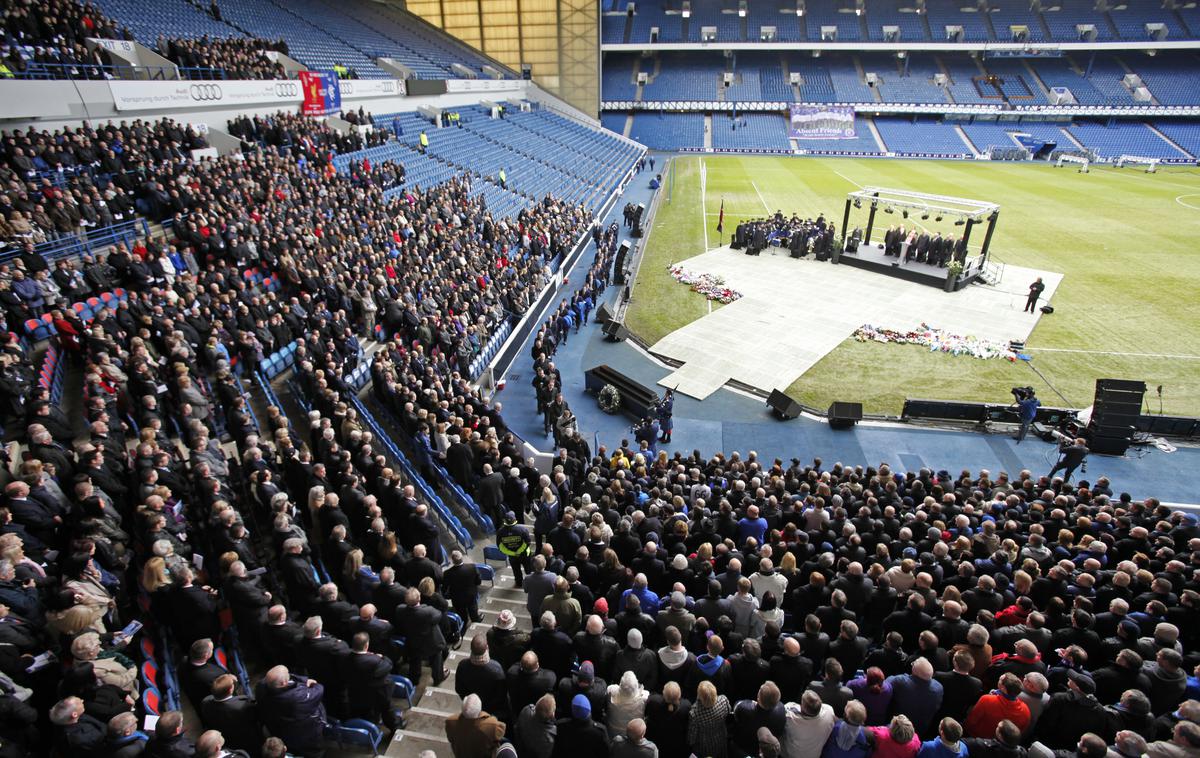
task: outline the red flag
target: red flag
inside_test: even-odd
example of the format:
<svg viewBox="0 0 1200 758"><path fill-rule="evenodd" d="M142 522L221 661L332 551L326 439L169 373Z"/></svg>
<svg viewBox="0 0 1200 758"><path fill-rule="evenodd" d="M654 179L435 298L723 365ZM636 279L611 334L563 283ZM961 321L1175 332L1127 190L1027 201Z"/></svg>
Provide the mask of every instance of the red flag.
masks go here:
<svg viewBox="0 0 1200 758"><path fill-rule="evenodd" d="M719 217L717 228L718 233L723 233L724 209L724 204L722 199L720 208Z"/></svg>

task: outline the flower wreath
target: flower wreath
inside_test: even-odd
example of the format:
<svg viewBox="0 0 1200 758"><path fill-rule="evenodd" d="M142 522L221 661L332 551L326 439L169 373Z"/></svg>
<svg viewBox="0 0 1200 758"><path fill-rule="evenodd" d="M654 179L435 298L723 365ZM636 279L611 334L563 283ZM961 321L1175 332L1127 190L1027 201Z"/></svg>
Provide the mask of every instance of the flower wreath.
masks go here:
<svg viewBox="0 0 1200 758"><path fill-rule="evenodd" d="M618 411L621 405L621 396L619 391L613 384L607 384L599 392L597 398L599 406L606 413L612 414Z"/></svg>

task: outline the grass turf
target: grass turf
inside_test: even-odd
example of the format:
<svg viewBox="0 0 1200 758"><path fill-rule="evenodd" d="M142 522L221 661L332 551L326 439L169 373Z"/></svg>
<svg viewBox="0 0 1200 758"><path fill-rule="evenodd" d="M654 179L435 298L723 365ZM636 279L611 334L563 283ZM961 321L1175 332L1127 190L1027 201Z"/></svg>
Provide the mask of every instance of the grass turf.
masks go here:
<svg viewBox="0 0 1200 758"><path fill-rule="evenodd" d="M1005 263L1063 272L1066 276L1052 300L1056 313L1043 317L1028 341L1034 364L1073 407L1090 405L1096 378L1143 379L1151 388L1146 401L1158 412L1154 386L1163 385L1163 411L1168 414L1200 415L1200 247L1200 170L1163 168L1158 175L1094 166L1090 174L1038 164L860 159L827 159L748 156L686 157L674 158L670 202L663 196L648 239L625 322L648 345L709 312L708 301L672 280L667 266L725 243L738 220L780 211L808 216L823 213L840 227L846 193L863 184L993 201L1002 206L991 253ZM1005 401L1015 384L1033 384L1047 405L1063 402L1026 364L933 354L920 347L846 341L791 385L787 392L799 401L821 409L834 400L861 400L866 411L899 414L905 397ZM1000 286L1022 301L1029 283L1005 277ZM715 232L721 200L726 204L724 241ZM866 224L865 209L851 216L850 227ZM956 232L947 220L941 224L921 222L944 232ZM882 216L883 227L898 217Z"/></svg>

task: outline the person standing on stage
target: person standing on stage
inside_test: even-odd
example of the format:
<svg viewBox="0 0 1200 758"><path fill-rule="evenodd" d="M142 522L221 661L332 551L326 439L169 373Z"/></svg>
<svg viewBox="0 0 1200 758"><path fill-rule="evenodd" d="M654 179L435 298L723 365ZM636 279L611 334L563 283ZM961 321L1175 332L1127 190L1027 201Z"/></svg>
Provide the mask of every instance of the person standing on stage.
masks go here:
<svg viewBox="0 0 1200 758"><path fill-rule="evenodd" d="M1059 470L1064 472L1063 480L1068 483L1073 473L1084 461L1090 451L1086 446L1086 441L1082 438L1076 438L1073 444L1062 448L1059 460L1047 476L1051 481Z"/></svg>
<svg viewBox="0 0 1200 758"><path fill-rule="evenodd" d="M1042 278L1038 277L1035 282L1029 286L1029 293L1024 310L1025 312L1036 313L1036 305L1041 295L1045 288Z"/></svg>
<svg viewBox="0 0 1200 758"><path fill-rule="evenodd" d="M1037 411L1041 404L1031 390L1018 401L1018 414L1020 421L1020 427L1016 436L1016 442L1019 444L1024 438L1036 419Z"/></svg>
<svg viewBox="0 0 1200 758"><path fill-rule="evenodd" d="M661 437L659 442L670 443L673 429L673 389L667 389L664 397L657 408L657 414L660 424Z"/></svg>

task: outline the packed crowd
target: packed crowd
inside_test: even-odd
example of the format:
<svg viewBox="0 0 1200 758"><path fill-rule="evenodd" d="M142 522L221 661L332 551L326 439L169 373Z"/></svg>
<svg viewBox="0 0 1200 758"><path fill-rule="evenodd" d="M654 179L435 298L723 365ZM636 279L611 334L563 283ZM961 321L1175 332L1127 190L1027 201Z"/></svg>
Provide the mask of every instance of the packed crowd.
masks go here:
<svg viewBox="0 0 1200 758"><path fill-rule="evenodd" d="M0 245L21 252L11 268L0 268L0 279L13 279L20 270L22 279L30 280L47 265L32 247L49 240L104 228L133 220L139 211L149 216L154 207L163 205L162 189L154 180L154 172L161 167L188 161L192 150L207 146L205 138L190 126L168 119L152 122L140 120L48 130L17 130L5 133L0 148L0 176L4 188L0 193ZM23 296L26 306L38 311L34 298ZM7 298L4 304L12 325L13 310ZM41 293L43 301L54 292Z"/></svg>
<svg viewBox="0 0 1200 758"><path fill-rule="evenodd" d="M473 746L511 739L518 755L721 756L1023 756L1035 741L1055 756L1191 756L1200 754L1200 686L1198 642L1200 530L1196 517L1113 493L1107 479L1072 484L1037 477L919 471L763 461L751 456L655 455L623 445L587 460L563 449L552 474L528 488L519 461L492 453L477 459L480 487L492 476L509 514L497 538L526 594L533 632L520 631L511 612L502 612L488 634L475 637L455 676L464 711L446 727L457 756L487 755Z"/></svg>
<svg viewBox="0 0 1200 758"><path fill-rule="evenodd" d="M157 42L158 52L180 67L192 70L184 72L189 79L211 79L218 78L234 80L272 79L284 79L288 78L283 66L267 57L267 51L281 51L287 47L281 40L274 42L257 38L232 37L221 39L204 36L198 39L184 39L160 37Z"/></svg>
<svg viewBox="0 0 1200 758"><path fill-rule="evenodd" d="M20 76L30 69L30 63L47 64L44 75L54 78L106 79L104 68L108 63L106 56L98 51L87 51L85 40L91 37L132 40L133 36L127 28L122 28L89 3L81 3L76 0L5 0L0 6L3 12L6 54L2 63L4 77Z"/></svg>
<svg viewBox="0 0 1200 758"><path fill-rule="evenodd" d="M360 339L375 335L377 323L395 337L393 366L405 386L433 394L437 378L457 377L500 321L522 312L589 219L582 210L548 198L511 219L493 219L466 176L433 188L408 187L385 199L397 166L359 161L347 175L331 170L332 151L354 148L308 120L281 114L247 123L247 134L278 150L247 151L243 160L188 161L173 121L111 125L53 134L5 134L12 206L31 202L23 181L37 175L33 159L70 167L80 190L93 187L129 199L125 210L168 222L169 237L116 246L109 254L48 267L31 248L16 256L4 294L6 327L42 310L53 314L60 345L84 364L83 426L34 385L30 356L12 339L4 346L0 379L7 385L4 423L24 445L23 463L0 468L4 488L0 596L6 608L0 628L21 643L0 670L11 686L0 699L0 733L16 752L57 749L88 755L134 755L148 743L131 711L138 693L138 651L117 630L130 618L155 619L186 655L179 672L184 692L210 729L195 741L196 754L219 755L223 745L249 749L319 753L327 720L358 715L396 725L389 704L396 659L389 622L406 631L415 651L430 616L441 635L457 633L425 576L442 582L438 528L412 486L374 449L347 404L345 377L362 357ZM298 433L276 407L257 426L238 378L296 339L296 380L314 410L310 429ZM246 648L271 667L255 693L244 692L212 656L222 637L216 603L230 606ZM163 713L147 750L164 755L191 747L178 712ZM130 294L85 325L66 304L118 288ZM255 287L242 274L260 268L278 277L280 292ZM27 666L32 657L51 650L64 664ZM27 269L45 286L35 294L22 284ZM447 441L434 437L430 453L445 456ZM91 159L121 156L109 172ZM335 579L322 585L314 578L316 565Z"/></svg>
<svg viewBox="0 0 1200 758"><path fill-rule="evenodd" d="M343 134L327 124L295 113L279 112L268 116L240 116L228 121L228 133L241 139L243 152L255 152L262 146L271 147L282 153L286 151L306 161L332 153L339 154L357 151L384 144L392 137L388 128L378 127L367 130L365 135L358 129L352 129ZM352 117L344 119L357 126L374 124L370 117L361 107ZM332 171L332 165L322 160L323 168Z"/></svg>

